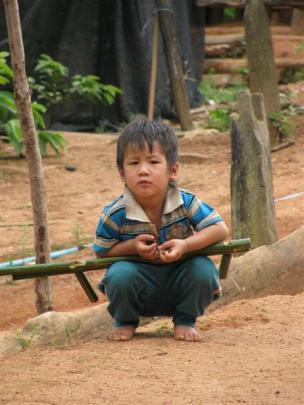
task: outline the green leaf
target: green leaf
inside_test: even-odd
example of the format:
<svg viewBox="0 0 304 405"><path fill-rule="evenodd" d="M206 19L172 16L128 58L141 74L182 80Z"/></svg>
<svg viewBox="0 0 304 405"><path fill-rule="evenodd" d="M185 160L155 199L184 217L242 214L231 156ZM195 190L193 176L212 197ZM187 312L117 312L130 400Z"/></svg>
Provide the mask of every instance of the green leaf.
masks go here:
<svg viewBox="0 0 304 405"><path fill-rule="evenodd" d="M45 156L47 152L47 145L50 145L55 152L58 153L67 145L67 142L61 133L57 133L50 131L38 131L40 150L42 155Z"/></svg>
<svg viewBox="0 0 304 405"><path fill-rule="evenodd" d="M9 56L9 52L5 51L0 51L0 58L4 58L4 59L8 57Z"/></svg>
<svg viewBox="0 0 304 405"><path fill-rule="evenodd" d="M39 131L38 134L38 140L40 152L42 156L46 156L47 152L47 143L41 134L41 131Z"/></svg>
<svg viewBox="0 0 304 405"><path fill-rule="evenodd" d="M23 145L22 134L19 120L17 119L12 119L6 123L5 128L7 135L8 135L10 144L13 146L17 154L21 153L23 149Z"/></svg>
<svg viewBox="0 0 304 405"><path fill-rule="evenodd" d="M45 129L46 127L42 114L46 112L46 108L43 105L36 102L33 102L32 105L32 109L35 122L38 128Z"/></svg>
<svg viewBox="0 0 304 405"><path fill-rule="evenodd" d="M0 59L0 73L5 75L9 78L12 78L13 74L12 70L7 64L5 61Z"/></svg>
<svg viewBox="0 0 304 405"><path fill-rule="evenodd" d="M10 79L9 81L6 77L0 75L0 85L1 85L9 83Z"/></svg>
<svg viewBox="0 0 304 405"><path fill-rule="evenodd" d="M0 91L0 110L8 111L14 116L18 115L17 114L17 110L14 98L13 93L12 93L8 91Z"/></svg>

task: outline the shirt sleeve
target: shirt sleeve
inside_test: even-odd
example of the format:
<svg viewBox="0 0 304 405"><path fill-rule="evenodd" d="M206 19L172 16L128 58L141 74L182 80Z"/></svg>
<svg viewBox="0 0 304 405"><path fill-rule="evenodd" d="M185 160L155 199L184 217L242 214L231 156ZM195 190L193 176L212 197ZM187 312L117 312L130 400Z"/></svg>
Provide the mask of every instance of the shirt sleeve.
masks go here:
<svg viewBox="0 0 304 405"><path fill-rule="evenodd" d="M119 227L113 219L107 213L103 212L99 220L96 231L95 237L92 248L97 253L105 253L113 247L119 240Z"/></svg>
<svg viewBox="0 0 304 405"><path fill-rule="evenodd" d="M195 231L199 231L205 228L218 222L223 221L223 219L213 207L204 202L200 201L197 197L193 195L188 210L188 217Z"/></svg>

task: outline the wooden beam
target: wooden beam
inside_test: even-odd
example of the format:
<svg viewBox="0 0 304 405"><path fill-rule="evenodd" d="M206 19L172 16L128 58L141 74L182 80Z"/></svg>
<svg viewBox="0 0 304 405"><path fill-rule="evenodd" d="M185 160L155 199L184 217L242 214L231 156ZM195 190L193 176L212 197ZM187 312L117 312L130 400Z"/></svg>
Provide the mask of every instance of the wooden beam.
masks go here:
<svg viewBox="0 0 304 405"><path fill-rule="evenodd" d="M248 0L197 0L196 2L197 6L202 7L207 7L228 6L241 7L245 7ZM290 7L297 7L304 8L304 0L288 0L290 1L282 0L263 0L264 4L268 6L277 7L277 6Z"/></svg>

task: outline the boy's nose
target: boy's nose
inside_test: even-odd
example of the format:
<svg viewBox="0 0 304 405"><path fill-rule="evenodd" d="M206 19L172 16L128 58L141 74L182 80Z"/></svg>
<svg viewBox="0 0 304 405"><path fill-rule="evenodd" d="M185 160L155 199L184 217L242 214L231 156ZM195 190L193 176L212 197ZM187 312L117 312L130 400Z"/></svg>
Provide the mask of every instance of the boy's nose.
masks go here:
<svg viewBox="0 0 304 405"><path fill-rule="evenodd" d="M141 165L140 165L139 169L139 173L142 174L147 174L149 172L148 167L147 165L143 164Z"/></svg>

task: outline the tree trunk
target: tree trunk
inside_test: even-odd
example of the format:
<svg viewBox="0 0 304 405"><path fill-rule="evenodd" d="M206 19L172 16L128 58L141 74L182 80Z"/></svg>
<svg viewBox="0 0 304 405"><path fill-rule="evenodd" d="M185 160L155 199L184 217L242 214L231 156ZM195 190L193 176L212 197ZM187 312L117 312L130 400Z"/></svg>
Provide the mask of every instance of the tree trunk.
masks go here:
<svg viewBox="0 0 304 405"><path fill-rule="evenodd" d="M278 294L283 293L289 293L284 288L284 283L288 284L288 279L292 279L295 272L304 276L304 227L302 226L293 233L271 245L258 247L242 256L233 259L230 270L228 274L228 278L221 282L223 289L223 297L222 304L225 304L233 300L237 299L261 296L272 290ZM304 285L301 282L299 288Z"/></svg>
<svg viewBox="0 0 304 405"><path fill-rule="evenodd" d="M46 263L50 261L50 249L48 235L47 210L41 157L39 149L31 105L31 96L25 69L25 59L18 4L17 0L4 0L6 19L13 72L14 93L23 136L26 157L28 164L32 203L35 240L36 260L37 263ZM36 279L35 283L37 312L41 313L52 309L52 297L50 280L45 277Z"/></svg>
<svg viewBox="0 0 304 405"><path fill-rule="evenodd" d="M264 5L262 0L251 0L247 5L245 11L245 32L249 72L250 89L252 93L260 93L264 94L266 112L270 136L270 141L272 146L277 145L279 140L279 134L277 129L272 124L269 118L270 113L280 111L280 106L278 82L278 78L276 70L269 19Z"/></svg>
<svg viewBox="0 0 304 405"><path fill-rule="evenodd" d="M304 35L304 10L300 9L294 9L293 11L291 27L291 33L295 35Z"/></svg>
<svg viewBox="0 0 304 405"><path fill-rule="evenodd" d="M238 101L239 109L239 120L232 120L232 149L231 182L232 226L232 232L233 238L239 238L250 237L252 242L252 247L271 244L277 240L277 236L275 220L275 210L273 194L271 159L270 151L269 138L262 94L256 94L251 95L248 90L240 93Z"/></svg>
<svg viewBox="0 0 304 405"><path fill-rule="evenodd" d="M181 126L182 130L188 130L192 128L192 121L187 93L184 79L184 75L182 67L178 41L172 14L173 9L171 0L157 0L157 5L159 12L160 25L165 51L167 63L175 107Z"/></svg>

